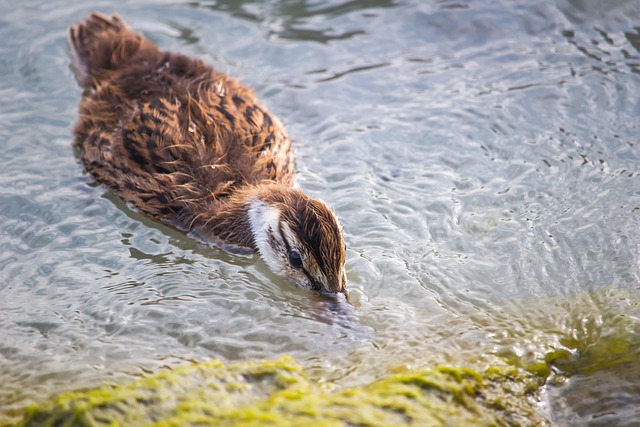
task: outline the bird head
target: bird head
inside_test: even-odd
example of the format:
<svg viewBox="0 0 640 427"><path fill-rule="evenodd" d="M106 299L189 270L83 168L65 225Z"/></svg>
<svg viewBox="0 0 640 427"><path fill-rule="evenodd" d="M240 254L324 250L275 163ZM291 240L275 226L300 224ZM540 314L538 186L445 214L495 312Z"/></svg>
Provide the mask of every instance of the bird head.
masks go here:
<svg viewBox="0 0 640 427"><path fill-rule="evenodd" d="M261 257L272 271L294 285L328 294L343 293L347 296L345 267L346 249L340 225L331 209L323 202L308 196L298 189L278 189L278 191L265 192L250 201L248 207L248 218L255 245Z"/></svg>

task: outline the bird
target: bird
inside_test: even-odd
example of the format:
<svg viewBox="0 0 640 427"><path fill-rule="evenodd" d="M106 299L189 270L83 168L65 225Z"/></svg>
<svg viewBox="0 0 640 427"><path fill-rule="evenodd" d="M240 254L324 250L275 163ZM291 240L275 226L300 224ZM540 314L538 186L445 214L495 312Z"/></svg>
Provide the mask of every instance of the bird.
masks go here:
<svg viewBox="0 0 640 427"><path fill-rule="evenodd" d="M348 294L345 268L346 250L342 227L334 212L325 202L307 195L295 185L294 157L290 139L281 121L258 101L251 89L199 59L175 52L164 51L142 34L135 31L117 14L107 15L96 12L67 29L75 77L83 90L74 131L74 146L87 172L135 210L184 232L197 239L231 252L246 250L257 253L271 271L291 284L327 295Z"/></svg>

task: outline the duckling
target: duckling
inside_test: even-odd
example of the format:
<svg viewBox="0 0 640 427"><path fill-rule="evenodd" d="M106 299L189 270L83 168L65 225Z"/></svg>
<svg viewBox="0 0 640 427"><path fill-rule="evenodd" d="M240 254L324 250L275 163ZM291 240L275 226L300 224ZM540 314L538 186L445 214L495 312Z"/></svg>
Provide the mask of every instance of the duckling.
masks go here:
<svg viewBox="0 0 640 427"><path fill-rule="evenodd" d="M231 251L244 248L256 251L272 271L294 285L328 294L347 293L345 268L346 250L341 227L334 213L325 203L294 188L294 159L290 140L281 122L260 103L250 89L201 61L182 54L162 51L153 43L129 27L120 17L93 13L86 19L69 28L69 40L77 79L84 90L79 108L79 118L74 130L75 146L88 172L131 206L157 220L164 222L197 238Z"/></svg>

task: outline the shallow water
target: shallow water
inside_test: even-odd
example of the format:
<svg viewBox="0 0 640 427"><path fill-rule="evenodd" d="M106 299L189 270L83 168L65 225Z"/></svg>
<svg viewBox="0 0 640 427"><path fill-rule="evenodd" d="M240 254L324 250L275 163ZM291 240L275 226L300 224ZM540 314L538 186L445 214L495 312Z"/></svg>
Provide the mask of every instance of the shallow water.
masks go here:
<svg viewBox="0 0 640 427"><path fill-rule="evenodd" d="M545 361L554 366L540 407L556 425L631 425L640 422L640 101L640 9L636 0L599 1L383 1L280 2L194 1L67 2L63 1L0 2L0 347L0 422L28 405L65 390L117 382L189 360L215 358L230 361L293 355L316 380L340 387L364 383L404 366L424 367L443 362L478 368L506 361L522 367ZM255 256L234 256L206 246L135 213L85 175L70 146L80 93L71 71L65 29L92 10L116 11L163 48L195 54L253 87L265 104L283 120L295 142L299 186L330 203L343 221L348 247L348 277L354 307L336 305L278 282Z"/></svg>

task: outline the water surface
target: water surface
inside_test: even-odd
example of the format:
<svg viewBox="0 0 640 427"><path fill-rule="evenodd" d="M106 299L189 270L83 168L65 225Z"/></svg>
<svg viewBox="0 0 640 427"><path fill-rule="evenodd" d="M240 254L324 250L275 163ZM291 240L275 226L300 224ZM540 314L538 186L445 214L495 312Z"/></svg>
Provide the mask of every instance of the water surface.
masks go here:
<svg viewBox="0 0 640 427"><path fill-rule="evenodd" d="M0 326L0 420L60 391L122 381L190 360L220 359L230 361L293 355L314 379L339 387L365 383L403 366L424 367L445 363L481 368L505 362L525 366L547 361L553 370L540 405L555 425L631 425L640 422L640 150L640 9L636 1L329 1L196 1L60 2L62 1L0 2ZM117 12L161 47L193 54L247 83L284 122L295 142L299 185L332 205L343 222L348 246L348 276L354 308L342 309L276 280L256 257L234 256L200 244L131 210L84 173L70 146L80 93L71 70L65 29L92 11Z"/></svg>

